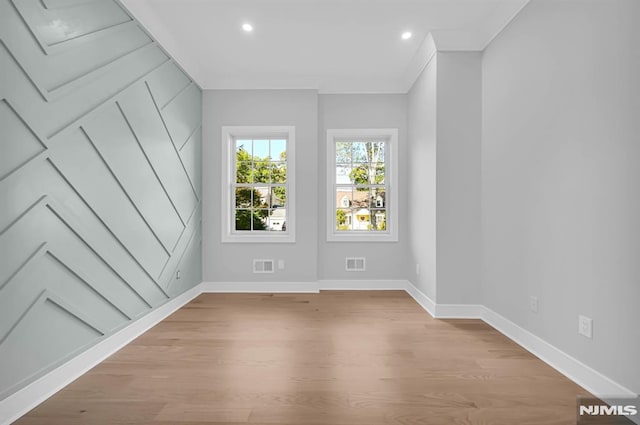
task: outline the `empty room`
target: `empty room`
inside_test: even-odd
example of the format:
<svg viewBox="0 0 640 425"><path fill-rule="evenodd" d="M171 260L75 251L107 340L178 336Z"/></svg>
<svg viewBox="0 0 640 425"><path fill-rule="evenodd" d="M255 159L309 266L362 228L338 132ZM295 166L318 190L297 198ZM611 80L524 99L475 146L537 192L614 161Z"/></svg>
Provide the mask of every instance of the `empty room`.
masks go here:
<svg viewBox="0 0 640 425"><path fill-rule="evenodd" d="M640 0L0 0L0 425L232 425L535 425L640 424Z"/></svg>

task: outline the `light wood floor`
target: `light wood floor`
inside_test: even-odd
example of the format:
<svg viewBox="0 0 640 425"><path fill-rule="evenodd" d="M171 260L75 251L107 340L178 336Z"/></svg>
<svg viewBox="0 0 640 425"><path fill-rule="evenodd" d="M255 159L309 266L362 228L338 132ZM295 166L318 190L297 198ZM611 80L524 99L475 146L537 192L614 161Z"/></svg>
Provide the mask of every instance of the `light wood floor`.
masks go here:
<svg viewBox="0 0 640 425"><path fill-rule="evenodd" d="M434 320L404 291L355 292L329 291L318 294L203 294L18 421L19 425L129 424L198 425L208 424L367 425L390 424L406 425L503 424L508 425L575 424L576 396L588 393L484 323L477 320Z"/></svg>

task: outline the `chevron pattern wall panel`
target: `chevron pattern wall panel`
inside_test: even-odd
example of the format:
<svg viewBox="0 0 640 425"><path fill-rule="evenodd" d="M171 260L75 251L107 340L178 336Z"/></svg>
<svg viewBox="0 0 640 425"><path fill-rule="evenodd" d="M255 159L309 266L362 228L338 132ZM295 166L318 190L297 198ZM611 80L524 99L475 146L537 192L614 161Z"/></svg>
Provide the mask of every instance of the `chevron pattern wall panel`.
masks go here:
<svg viewBox="0 0 640 425"><path fill-rule="evenodd" d="M114 0L0 0L0 400L107 336L201 281L201 219L200 214L201 92L125 10Z"/></svg>

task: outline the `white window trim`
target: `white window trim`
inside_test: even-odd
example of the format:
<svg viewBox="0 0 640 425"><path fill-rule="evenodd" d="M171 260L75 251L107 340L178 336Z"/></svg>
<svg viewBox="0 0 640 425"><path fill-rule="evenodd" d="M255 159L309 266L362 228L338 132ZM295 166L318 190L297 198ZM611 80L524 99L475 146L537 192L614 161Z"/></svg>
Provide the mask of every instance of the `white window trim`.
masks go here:
<svg viewBox="0 0 640 425"><path fill-rule="evenodd" d="M327 241L334 242L338 241L353 242L398 242L398 218L399 212L398 191L398 128L386 128L384 129L327 129L327 183L326 216ZM360 232L336 231L336 208L335 181L336 177L335 166L335 139L379 139L381 138L387 139L388 141L385 159L386 181L388 189L385 201L387 212L387 231L369 232Z"/></svg>
<svg viewBox="0 0 640 425"><path fill-rule="evenodd" d="M295 243L295 216L295 126L222 126L222 147L221 161L222 183L221 222L221 242L226 243ZM287 210L286 214L287 230L283 232L266 232L262 234L252 233L242 234L235 232L232 223L232 212L234 205L234 194L232 190L233 179L231 161L235 161L235 149L231 149L231 144L234 139L240 137L248 137L283 136L287 137Z"/></svg>

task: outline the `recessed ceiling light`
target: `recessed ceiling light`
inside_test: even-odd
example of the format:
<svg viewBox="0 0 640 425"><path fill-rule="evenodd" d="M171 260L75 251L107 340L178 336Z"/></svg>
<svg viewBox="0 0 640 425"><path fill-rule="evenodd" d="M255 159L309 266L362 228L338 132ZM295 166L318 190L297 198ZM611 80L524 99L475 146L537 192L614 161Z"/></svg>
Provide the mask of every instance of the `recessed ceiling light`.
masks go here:
<svg viewBox="0 0 640 425"><path fill-rule="evenodd" d="M242 29L246 32L251 32L253 31L253 27L252 25L248 23L244 23L242 26Z"/></svg>
<svg viewBox="0 0 640 425"><path fill-rule="evenodd" d="M403 40L407 40L411 38L412 37L412 33L408 31L407 31L403 33L402 33L401 37Z"/></svg>

